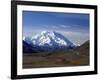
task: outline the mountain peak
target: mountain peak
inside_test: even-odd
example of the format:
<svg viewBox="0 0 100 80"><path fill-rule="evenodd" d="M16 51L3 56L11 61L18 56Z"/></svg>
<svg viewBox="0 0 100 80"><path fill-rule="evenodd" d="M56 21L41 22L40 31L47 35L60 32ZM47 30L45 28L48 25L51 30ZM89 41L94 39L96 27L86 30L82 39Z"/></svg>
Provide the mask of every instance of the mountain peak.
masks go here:
<svg viewBox="0 0 100 80"><path fill-rule="evenodd" d="M54 36L55 31L54 33L54 31L43 31L42 30L41 35L47 35Z"/></svg>
<svg viewBox="0 0 100 80"><path fill-rule="evenodd" d="M48 31L42 31L41 34L44 34L50 32Z"/></svg>
<svg viewBox="0 0 100 80"><path fill-rule="evenodd" d="M53 33L57 33L59 32L53 31L42 31L41 34Z"/></svg>

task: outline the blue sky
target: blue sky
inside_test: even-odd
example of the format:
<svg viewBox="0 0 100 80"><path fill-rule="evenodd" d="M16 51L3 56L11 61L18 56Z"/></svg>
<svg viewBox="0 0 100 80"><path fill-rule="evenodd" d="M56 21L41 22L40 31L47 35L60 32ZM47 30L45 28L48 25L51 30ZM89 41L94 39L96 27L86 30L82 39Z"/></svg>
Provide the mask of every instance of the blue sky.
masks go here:
<svg viewBox="0 0 100 80"><path fill-rule="evenodd" d="M75 13L69 13L53 12L42 12L36 11L38 12L34 11L23 11L23 36L33 36L41 32L42 31L46 30L47 31L56 31L62 34L70 40L75 44L81 44L85 42L87 40L89 40L89 14Z"/></svg>

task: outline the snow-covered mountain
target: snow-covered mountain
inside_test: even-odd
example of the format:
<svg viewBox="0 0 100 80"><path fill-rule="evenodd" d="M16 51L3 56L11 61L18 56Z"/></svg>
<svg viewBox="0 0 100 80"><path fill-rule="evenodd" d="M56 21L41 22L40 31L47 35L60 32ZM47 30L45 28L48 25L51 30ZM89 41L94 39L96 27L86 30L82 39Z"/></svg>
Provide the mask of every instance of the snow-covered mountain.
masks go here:
<svg viewBox="0 0 100 80"><path fill-rule="evenodd" d="M51 31L53 32L46 31L42 31L41 33L36 35L32 37L23 37L23 41L27 43L33 47L36 47L40 49L41 50L48 51L52 50L51 51L56 49L65 48L73 48L76 46L74 44L61 34L57 32L53 31L55 32Z"/></svg>

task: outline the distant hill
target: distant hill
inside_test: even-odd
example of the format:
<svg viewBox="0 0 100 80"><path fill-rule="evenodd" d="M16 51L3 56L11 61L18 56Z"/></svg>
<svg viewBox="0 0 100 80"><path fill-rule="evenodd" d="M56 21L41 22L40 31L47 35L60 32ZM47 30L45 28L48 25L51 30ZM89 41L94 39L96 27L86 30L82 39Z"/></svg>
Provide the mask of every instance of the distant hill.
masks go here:
<svg viewBox="0 0 100 80"><path fill-rule="evenodd" d="M89 40L87 41L80 46L75 49L75 51L81 52L80 53L80 54L85 55L89 55L89 49L90 45L89 47L90 42L89 44L90 41Z"/></svg>

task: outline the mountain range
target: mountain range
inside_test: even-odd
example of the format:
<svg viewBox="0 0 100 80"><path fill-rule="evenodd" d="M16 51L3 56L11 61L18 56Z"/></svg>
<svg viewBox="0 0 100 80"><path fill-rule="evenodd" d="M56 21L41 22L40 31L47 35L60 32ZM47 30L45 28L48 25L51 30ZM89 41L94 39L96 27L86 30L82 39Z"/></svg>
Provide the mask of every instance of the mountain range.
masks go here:
<svg viewBox="0 0 100 80"><path fill-rule="evenodd" d="M23 53L33 53L46 52L50 52L60 49L72 49L76 47L70 40L61 34L57 32L53 31L52 32L48 31L42 31L41 33L31 37L28 37L24 36L23 39Z"/></svg>

